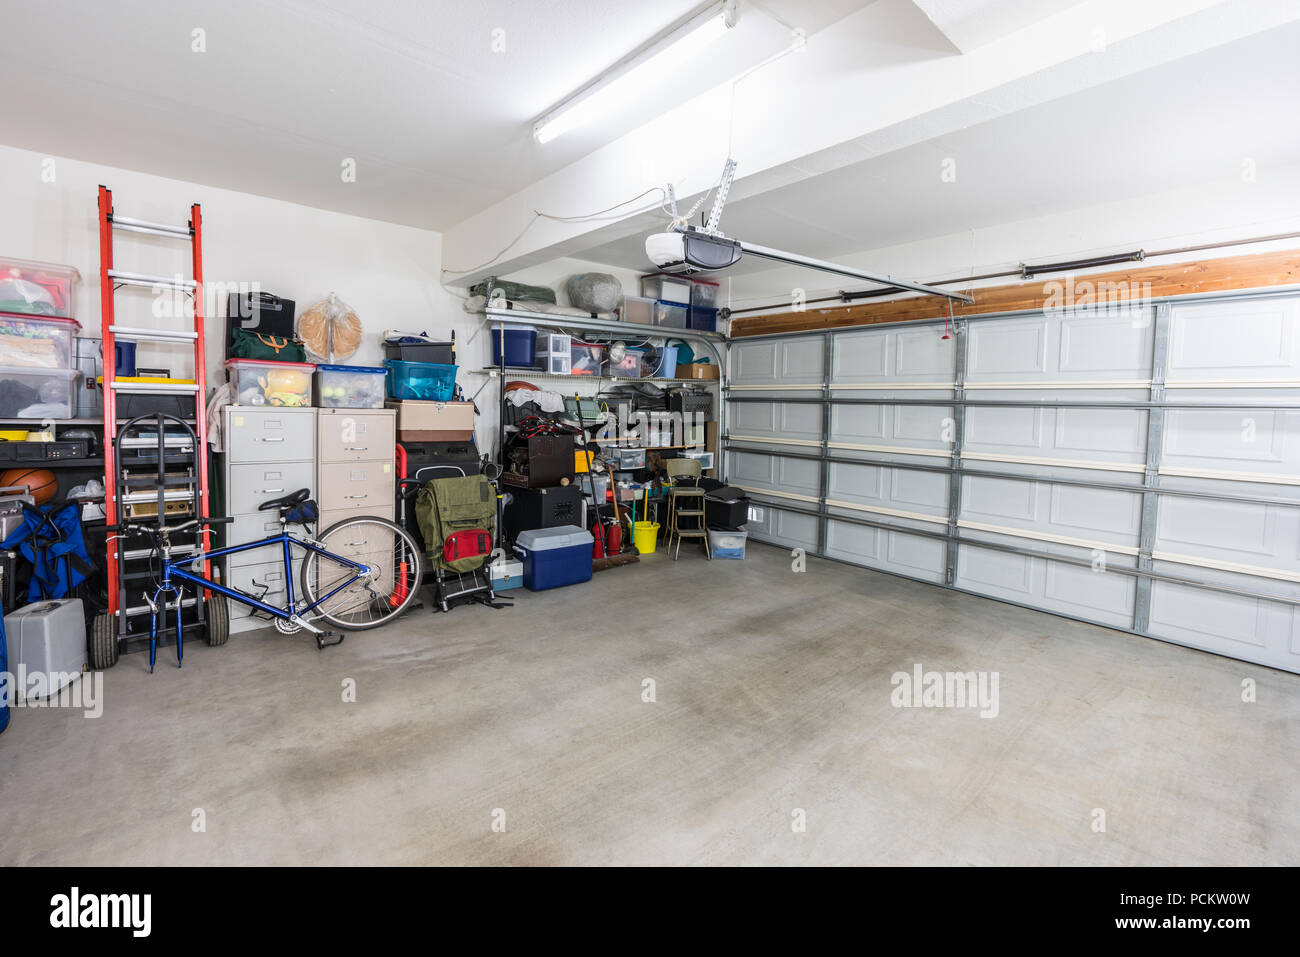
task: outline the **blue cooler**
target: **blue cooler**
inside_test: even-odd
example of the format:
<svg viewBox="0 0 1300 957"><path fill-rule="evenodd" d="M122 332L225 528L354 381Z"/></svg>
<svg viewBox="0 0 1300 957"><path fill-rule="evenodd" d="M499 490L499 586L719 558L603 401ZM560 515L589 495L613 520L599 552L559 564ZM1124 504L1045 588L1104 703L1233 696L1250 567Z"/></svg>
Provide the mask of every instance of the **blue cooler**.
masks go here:
<svg viewBox="0 0 1300 957"><path fill-rule="evenodd" d="M527 589L537 591L589 581L592 576L592 567L594 539L591 533L577 526L569 525L521 532L516 541L515 551L523 562L523 584Z"/></svg>

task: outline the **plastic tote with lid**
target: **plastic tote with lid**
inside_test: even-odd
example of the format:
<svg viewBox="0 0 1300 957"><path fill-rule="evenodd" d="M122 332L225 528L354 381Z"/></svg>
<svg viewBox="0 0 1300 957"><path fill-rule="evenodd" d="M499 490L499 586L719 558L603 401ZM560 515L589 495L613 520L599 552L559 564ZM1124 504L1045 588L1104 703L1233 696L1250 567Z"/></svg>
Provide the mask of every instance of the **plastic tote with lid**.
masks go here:
<svg viewBox="0 0 1300 957"><path fill-rule="evenodd" d="M515 551L523 563L523 585L530 590L537 591L589 581L592 576L592 564L594 539L591 533L577 526L569 525L521 532L516 539Z"/></svg>

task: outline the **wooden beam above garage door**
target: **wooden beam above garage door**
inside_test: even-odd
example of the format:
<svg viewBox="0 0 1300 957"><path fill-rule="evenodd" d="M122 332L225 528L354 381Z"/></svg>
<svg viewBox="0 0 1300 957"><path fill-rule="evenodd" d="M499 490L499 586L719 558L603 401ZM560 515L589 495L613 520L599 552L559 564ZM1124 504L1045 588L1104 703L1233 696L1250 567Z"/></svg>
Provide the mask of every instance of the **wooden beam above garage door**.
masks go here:
<svg viewBox="0 0 1300 957"><path fill-rule="evenodd" d="M1051 307L1085 306L1099 302L1115 302L1277 286L1300 285L1300 250L1284 251L1128 269L1112 272L1050 277L1029 282L975 289L973 304L953 303L954 317L1034 310ZM948 306L942 297L922 296L888 301L733 318L730 333L736 337L942 318Z"/></svg>

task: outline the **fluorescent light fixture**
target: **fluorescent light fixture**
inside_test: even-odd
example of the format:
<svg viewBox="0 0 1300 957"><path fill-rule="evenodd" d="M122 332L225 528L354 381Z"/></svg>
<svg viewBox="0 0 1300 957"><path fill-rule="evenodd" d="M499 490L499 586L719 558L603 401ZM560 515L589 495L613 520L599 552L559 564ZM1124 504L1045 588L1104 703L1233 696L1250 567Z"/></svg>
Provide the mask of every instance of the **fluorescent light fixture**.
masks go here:
<svg viewBox="0 0 1300 957"><path fill-rule="evenodd" d="M720 0L681 19L605 71L581 89L551 109L535 122L533 129L534 137L540 145L551 141L570 129L616 111L629 92L655 85L657 79L689 66L699 58L707 46L726 32L736 21L735 0Z"/></svg>

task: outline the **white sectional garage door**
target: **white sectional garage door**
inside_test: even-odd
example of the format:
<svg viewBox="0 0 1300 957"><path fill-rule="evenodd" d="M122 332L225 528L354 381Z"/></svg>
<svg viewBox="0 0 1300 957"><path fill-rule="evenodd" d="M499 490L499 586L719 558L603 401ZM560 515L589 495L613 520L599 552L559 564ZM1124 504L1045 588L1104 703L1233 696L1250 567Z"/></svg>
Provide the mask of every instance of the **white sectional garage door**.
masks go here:
<svg viewBox="0 0 1300 957"><path fill-rule="evenodd" d="M1065 311L960 322L949 339L939 324L889 325L737 340L730 345L726 469L727 481L748 488L758 504L749 525L753 538L1300 673L1300 507L1300 444L1300 392L1300 296L1276 295L1158 303L1110 310Z"/></svg>

